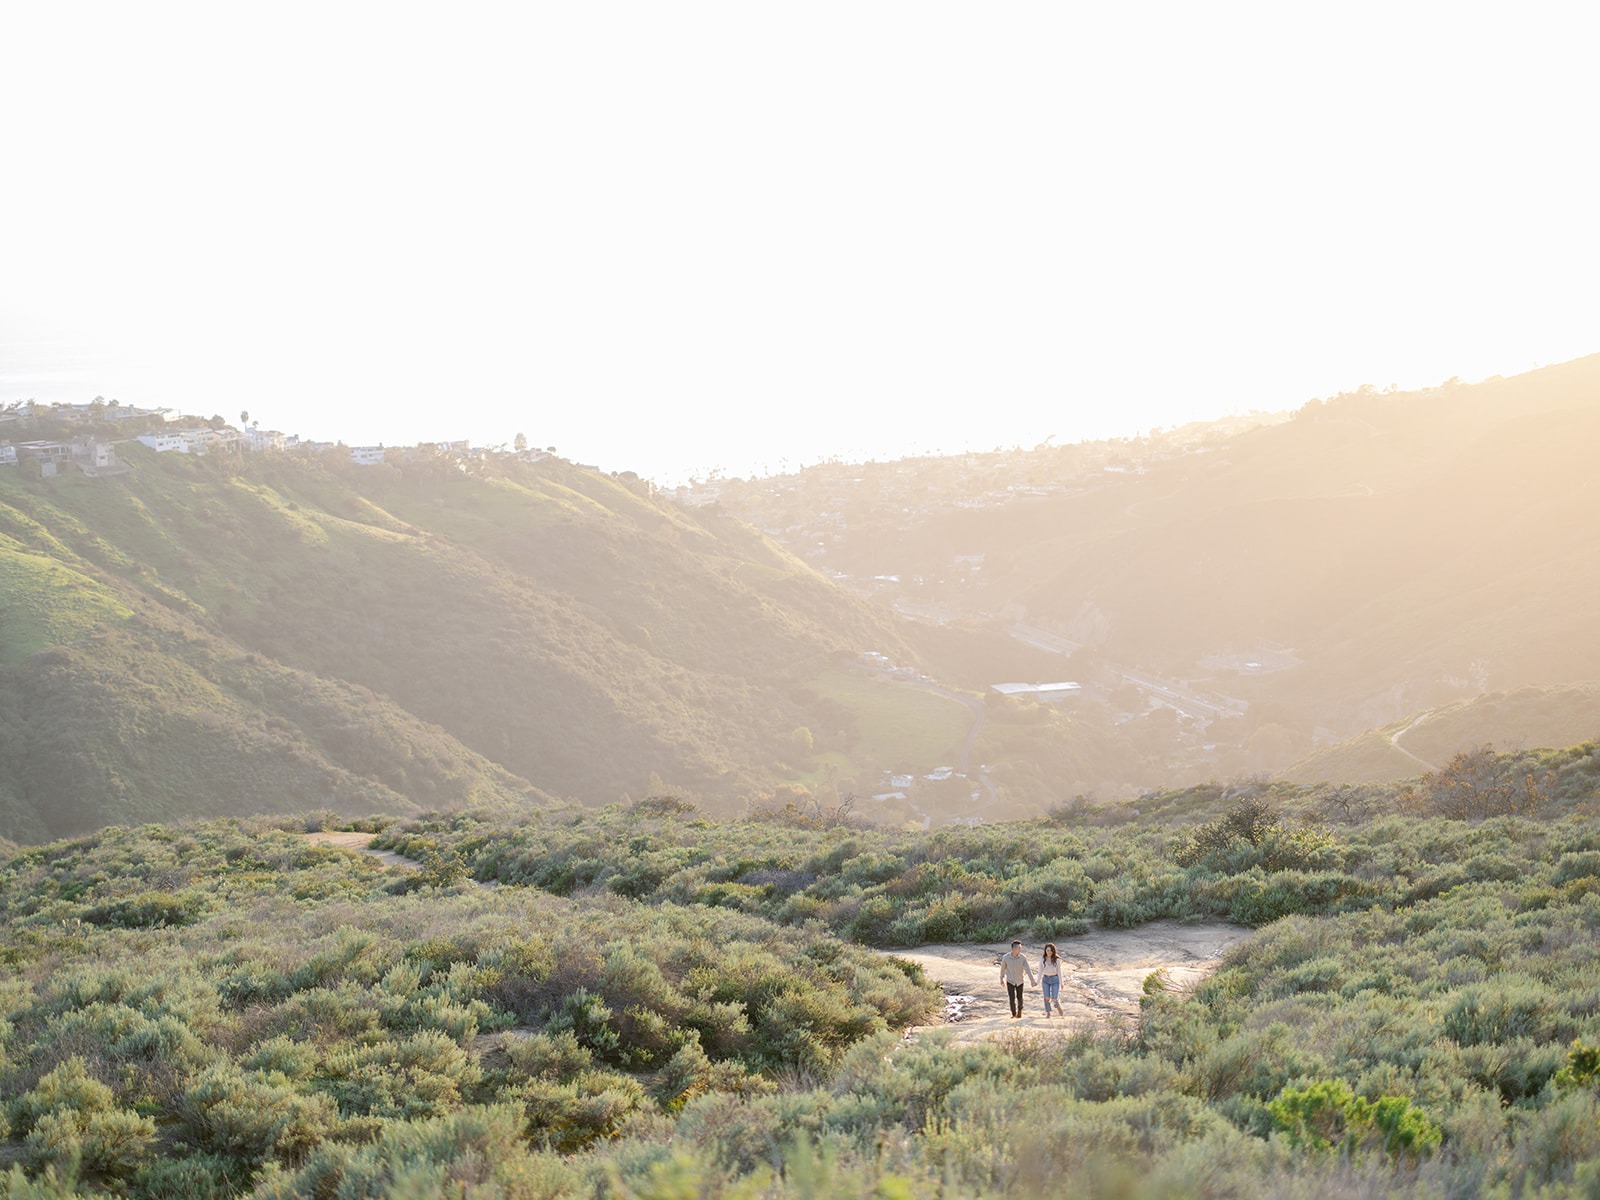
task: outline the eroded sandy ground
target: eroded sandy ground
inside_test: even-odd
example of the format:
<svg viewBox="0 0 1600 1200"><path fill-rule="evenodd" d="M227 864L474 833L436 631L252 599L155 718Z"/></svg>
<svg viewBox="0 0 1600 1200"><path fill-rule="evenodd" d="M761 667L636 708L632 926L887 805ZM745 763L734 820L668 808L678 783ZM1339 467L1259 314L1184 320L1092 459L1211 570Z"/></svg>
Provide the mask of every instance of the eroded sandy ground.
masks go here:
<svg viewBox="0 0 1600 1200"><path fill-rule="evenodd" d="M1065 1015L1045 1017L1041 990L1033 985L1026 990L1023 1017L1011 1019L998 963L1009 944L939 944L884 952L920 964L928 976L942 985L946 995L945 1022L912 1028L907 1037L929 1028L949 1029L958 1042L991 1038L1015 1031L1067 1035L1089 1026L1104 1027L1133 1022L1147 976L1163 970L1169 989L1189 991L1216 968L1224 951L1251 935L1252 929L1224 923L1184 924L1162 920L1131 930L1101 930L1056 942L1063 964L1061 1003ZM1023 949L1036 975L1043 943L1028 942Z"/></svg>
<svg viewBox="0 0 1600 1200"><path fill-rule="evenodd" d="M422 865L414 860L394 852L371 849L369 843L376 837L374 833L337 831L321 831L304 835L311 844L325 844L366 853L388 866L403 869L419 869Z"/></svg>

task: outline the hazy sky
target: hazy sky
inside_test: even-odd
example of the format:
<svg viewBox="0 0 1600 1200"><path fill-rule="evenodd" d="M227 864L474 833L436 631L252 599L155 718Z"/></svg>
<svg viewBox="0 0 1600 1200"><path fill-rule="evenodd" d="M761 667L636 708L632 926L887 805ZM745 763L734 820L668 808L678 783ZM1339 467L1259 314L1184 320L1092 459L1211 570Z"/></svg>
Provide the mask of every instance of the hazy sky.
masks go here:
<svg viewBox="0 0 1600 1200"><path fill-rule="evenodd" d="M1101 436L1257 407L1281 408L1362 384L1417 386L1519 370L1600 350L1600 222L1593 149L1600 96L1587 5L1062 3L831 2L415 4L36 3L0 7L0 402L32 397L159 403L350 443L452 437L508 442L516 431L579 460L671 479L720 465L733 474L807 461Z"/></svg>

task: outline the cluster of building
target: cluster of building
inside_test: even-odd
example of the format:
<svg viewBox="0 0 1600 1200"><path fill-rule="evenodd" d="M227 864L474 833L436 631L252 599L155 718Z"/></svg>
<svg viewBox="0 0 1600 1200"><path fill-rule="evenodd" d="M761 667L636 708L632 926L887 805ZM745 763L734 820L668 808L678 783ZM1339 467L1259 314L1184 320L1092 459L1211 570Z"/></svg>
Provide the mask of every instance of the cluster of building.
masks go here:
<svg viewBox="0 0 1600 1200"><path fill-rule="evenodd" d="M24 462L36 463L42 476L58 475L63 466L74 466L88 474L112 473L120 468L113 445L109 442L90 438L80 438L67 442L40 440L17 442L0 442L0 466L17 466Z"/></svg>
<svg viewBox="0 0 1600 1200"><path fill-rule="evenodd" d="M159 452L178 452L202 455L212 451L229 450L241 450L255 452L290 449L300 445L300 438L277 431L262 431L258 429L241 430L230 427L213 428L207 427L187 428L138 435L134 440Z"/></svg>
<svg viewBox="0 0 1600 1200"><path fill-rule="evenodd" d="M69 466L91 476L122 473L128 469L117 456L115 442L103 438L81 437L67 440L0 441L0 466L34 463L43 477L53 477ZM205 427L143 434L131 439L159 451L173 451L196 454L225 449L257 451L286 449L298 441L276 432Z"/></svg>
<svg viewBox="0 0 1600 1200"><path fill-rule="evenodd" d="M489 456L490 450L470 447L466 439L424 443L409 447L360 446L346 447L341 443L312 441L277 431L198 423L170 409L148 409L97 400L87 404L55 404L46 408L28 402L0 410L0 427L25 422L40 416L71 423L144 421L147 426L159 424L163 427L128 438L79 437L66 440L0 440L0 466L36 463L41 475L53 477L69 466L90 475L116 474L128 470L117 457L116 444L133 440L157 452L203 455L215 452L276 452L295 451L318 454L345 451L355 465L369 466L441 456L463 459ZM546 450L518 449L516 458L533 463L552 456ZM183 427L171 427L177 422L190 422Z"/></svg>
<svg viewBox="0 0 1600 1200"><path fill-rule="evenodd" d="M23 401L0 410L0 424L20 422L43 416L70 423L107 422L115 424L151 418L169 421L179 419L179 414L168 408L144 408L132 405L124 405L115 400L107 402L98 399L92 402L43 405L30 401Z"/></svg>

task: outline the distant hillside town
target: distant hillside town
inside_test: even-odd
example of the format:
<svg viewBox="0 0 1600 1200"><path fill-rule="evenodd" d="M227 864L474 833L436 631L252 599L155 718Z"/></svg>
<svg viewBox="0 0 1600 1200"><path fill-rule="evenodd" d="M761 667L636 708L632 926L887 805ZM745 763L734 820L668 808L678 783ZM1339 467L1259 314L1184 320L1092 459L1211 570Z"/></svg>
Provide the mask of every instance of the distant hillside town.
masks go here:
<svg viewBox="0 0 1600 1200"><path fill-rule="evenodd" d="M0 466L28 467L47 478L71 468L90 476L116 475L129 469L118 457L117 446L135 442L157 452L189 454L287 452L346 455L356 465L375 466L391 461L407 461L424 456L447 456L465 460L506 454L531 463L551 456L553 449L529 448L519 433L513 450L470 446L466 439L423 443L402 447L375 445L350 446L336 442L311 440L276 430L263 430L243 412L238 427L217 416L205 418L165 408L144 408L96 398L89 403L40 405L26 400L0 408ZM28 433L51 433L56 436L24 437Z"/></svg>

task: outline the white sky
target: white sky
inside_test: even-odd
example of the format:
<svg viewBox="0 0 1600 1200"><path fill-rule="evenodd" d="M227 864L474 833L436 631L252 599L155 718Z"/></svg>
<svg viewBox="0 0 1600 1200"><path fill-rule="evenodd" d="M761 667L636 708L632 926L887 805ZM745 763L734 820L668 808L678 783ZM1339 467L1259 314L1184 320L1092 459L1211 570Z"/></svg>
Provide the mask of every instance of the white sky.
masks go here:
<svg viewBox="0 0 1600 1200"><path fill-rule="evenodd" d="M1256 407L1281 408L1362 384L1417 386L1519 370L1600 350L1600 210L1594 157L1600 89L1586 4L946 4L933 0L311 4L21 3L0 11L0 401L108 398L178 407L350 443L527 437L579 460L671 480L719 466L734 474L818 460L1104 436Z"/></svg>

